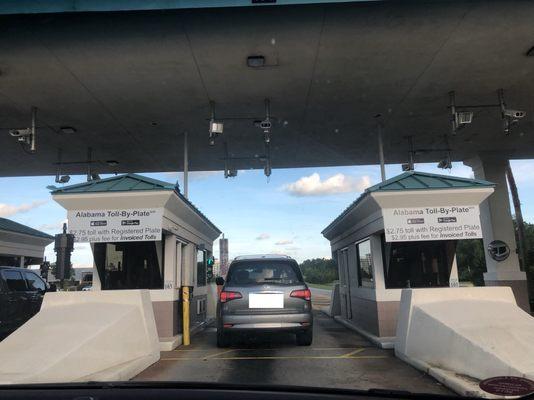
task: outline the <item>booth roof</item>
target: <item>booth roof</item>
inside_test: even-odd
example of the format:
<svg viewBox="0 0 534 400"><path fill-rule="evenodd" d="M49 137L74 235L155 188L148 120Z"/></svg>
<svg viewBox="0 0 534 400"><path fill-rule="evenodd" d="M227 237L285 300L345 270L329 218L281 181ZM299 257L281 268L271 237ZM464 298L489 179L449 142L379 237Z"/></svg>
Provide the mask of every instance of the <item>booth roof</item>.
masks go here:
<svg viewBox="0 0 534 400"><path fill-rule="evenodd" d="M94 180L88 182L56 188L51 191L52 195L93 193L112 192L143 191L159 191L163 190L172 191L208 224L214 229L220 233L221 232L202 212L180 193L178 184L171 183L155 179L132 173L114 176L109 178Z"/></svg>
<svg viewBox="0 0 534 400"><path fill-rule="evenodd" d="M54 237L45 233L22 224L13 221L5 218L0 218L0 231L5 231L17 233L37 237L53 240Z"/></svg>
<svg viewBox="0 0 534 400"><path fill-rule="evenodd" d="M379 183L368 188L335 219L321 232L323 235L337 224L368 195L374 192L397 191L428 190L481 188L494 187L494 183L484 180L464 178L452 176L435 174L416 171L408 171Z"/></svg>
<svg viewBox="0 0 534 400"><path fill-rule="evenodd" d="M93 180L88 182L66 186L52 190L52 195L61 194L72 194L98 192L115 192L134 191L157 190L173 190L178 189L175 184L170 183L150 178L136 174L131 173L129 174L118 175L109 178Z"/></svg>

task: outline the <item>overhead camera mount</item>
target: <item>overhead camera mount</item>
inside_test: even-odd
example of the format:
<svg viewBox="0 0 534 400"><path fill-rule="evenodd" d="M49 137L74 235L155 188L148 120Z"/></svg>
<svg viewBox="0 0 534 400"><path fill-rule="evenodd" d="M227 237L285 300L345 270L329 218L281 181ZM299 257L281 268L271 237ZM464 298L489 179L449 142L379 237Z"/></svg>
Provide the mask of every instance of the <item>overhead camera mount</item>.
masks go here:
<svg viewBox="0 0 534 400"><path fill-rule="evenodd" d="M25 151L32 154L36 152L36 120L37 108L32 106L31 111L31 127L27 128L15 129L10 129L9 134L17 139L17 140Z"/></svg>
<svg viewBox="0 0 534 400"><path fill-rule="evenodd" d="M265 109L265 118L259 124L260 130L261 128L264 134L264 142L268 144L269 142L270 144L271 136L271 132L272 126L270 108L270 101L267 97L264 101Z"/></svg>
<svg viewBox="0 0 534 400"><path fill-rule="evenodd" d="M221 121L216 121L215 116L215 103L214 101L210 101L210 111L209 134L209 145L212 146L215 144L215 138L219 135L223 133L224 127L224 123Z"/></svg>
<svg viewBox="0 0 534 400"><path fill-rule="evenodd" d="M464 105L456 105L455 96L455 92L453 91L449 92L450 103L449 107L451 114L451 131L452 135L456 135L456 133L466 125L472 123L473 116L474 112L466 110L472 109L493 108L497 108L501 110L502 128L503 132L506 136L510 134L512 126L518 123L518 121L526 116L526 112L520 110L508 109L504 97L504 90L499 88L497 92L498 98L498 104Z"/></svg>

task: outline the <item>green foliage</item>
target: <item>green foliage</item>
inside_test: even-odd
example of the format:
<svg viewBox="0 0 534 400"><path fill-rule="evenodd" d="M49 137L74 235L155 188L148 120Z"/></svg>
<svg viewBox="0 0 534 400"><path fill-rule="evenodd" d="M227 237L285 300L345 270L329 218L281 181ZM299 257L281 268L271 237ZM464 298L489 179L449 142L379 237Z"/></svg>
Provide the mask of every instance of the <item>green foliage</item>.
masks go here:
<svg viewBox="0 0 534 400"><path fill-rule="evenodd" d="M462 240L458 241L456 252L459 280L463 282L470 281L476 286L483 286L484 282L483 273L486 272L486 267L483 243L481 239L477 240Z"/></svg>
<svg viewBox="0 0 534 400"><path fill-rule="evenodd" d="M534 271L534 224L524 222L525 232L525 239L526 245L525 243L526 255L526 263L525 270Z"/></svg>
<svg viewBox="0 0 534 400"><path fill-rule="evenodd" d="M310 259L306 260L299 265L303 274L306 282L320 284L325 284L330 283L338 279L338 270L336 261L331 259L325 259L318 258L314 259Z"/></svg>
<svg viewBox="0 0 534 400"><path fill-rule="evenodd" d="M74 279L74 273L72 263L69 268L65 271L65 279ZM55 262L53 263L51 263L50 267L51 271L55 278L56 276L57 278L57 266Z"/></svg>
<svg viewBox="0 0 534 400"><path fill-rule="evenodd" d="M457 246L457 262L460 281L470 281L477 286L484 286L483 275L486 271L485 262L485 251L482 240L460 240ZM534 293L534 224L525 222L525 231L526 265L522 267L527 273L527 279L532 292ZM516 234L516 242L519 241ZM516 249L511 249L512 253Z"/></svg>

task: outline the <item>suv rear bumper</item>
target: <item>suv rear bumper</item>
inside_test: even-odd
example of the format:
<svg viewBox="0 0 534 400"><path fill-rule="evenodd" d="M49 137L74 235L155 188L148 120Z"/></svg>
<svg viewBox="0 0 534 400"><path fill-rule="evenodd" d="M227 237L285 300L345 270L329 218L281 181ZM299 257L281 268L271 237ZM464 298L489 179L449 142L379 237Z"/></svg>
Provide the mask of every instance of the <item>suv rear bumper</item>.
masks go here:
<svg viewBox="0 0 534 400"><path fill-rule="evenodd" d="M237 330L248 331L254 330L263 331L301 331L312 327L313 323L313 318L311 313L304 313L300 314L252 315L224 315L219 326L225 330L230 331L239 331Z"/></svg>

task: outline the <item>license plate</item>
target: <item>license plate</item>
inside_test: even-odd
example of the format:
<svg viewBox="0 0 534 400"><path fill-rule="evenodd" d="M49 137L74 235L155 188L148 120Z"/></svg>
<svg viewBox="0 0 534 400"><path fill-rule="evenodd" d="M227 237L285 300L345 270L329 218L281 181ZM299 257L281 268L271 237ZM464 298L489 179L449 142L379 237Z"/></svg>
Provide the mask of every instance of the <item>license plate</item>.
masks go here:
<svg viewBox="0 0 534 400"><path fill-rule="evenodd" d="M283 293L249 293L249 308L284 308L284 297Z"/></svg>

